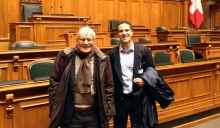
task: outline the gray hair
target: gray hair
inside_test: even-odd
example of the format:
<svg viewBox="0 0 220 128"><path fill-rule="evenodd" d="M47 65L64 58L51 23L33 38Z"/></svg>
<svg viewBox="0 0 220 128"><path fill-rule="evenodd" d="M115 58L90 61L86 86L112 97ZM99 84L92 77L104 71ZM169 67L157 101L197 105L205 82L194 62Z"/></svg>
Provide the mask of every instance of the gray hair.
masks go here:
<svg viewBox="0 0 220 128"><path fill-rule="evenodd" d="M94 30L91 28L87 26L86 27L82 27L78 32L76 38L77 40L82 34L86 34L84 33L92 35L94 39L96 39L96 35Z"/></svg>

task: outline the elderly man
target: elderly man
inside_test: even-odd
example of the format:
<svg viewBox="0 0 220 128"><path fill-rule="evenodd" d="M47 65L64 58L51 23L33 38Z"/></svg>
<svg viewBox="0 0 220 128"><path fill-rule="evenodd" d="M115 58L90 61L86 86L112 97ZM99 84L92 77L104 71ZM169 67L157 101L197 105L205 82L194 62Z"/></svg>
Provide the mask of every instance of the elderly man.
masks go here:
<svg viewBox="0 0 220 128"><path fill-rule="evenodd" d="M110 61L109 57L98 49L95 45L96 36L94 31L89 27L83 27L78 32L76 41L77 43L73 49L69 47L59 52L54 63L50 78L50 84L48 90L49 95L50 113L51 122L50 123L49 128L56 128L60 126L62 128L108 128L109 126L108 121L115 115L114 96L114 86Z"/></svg>

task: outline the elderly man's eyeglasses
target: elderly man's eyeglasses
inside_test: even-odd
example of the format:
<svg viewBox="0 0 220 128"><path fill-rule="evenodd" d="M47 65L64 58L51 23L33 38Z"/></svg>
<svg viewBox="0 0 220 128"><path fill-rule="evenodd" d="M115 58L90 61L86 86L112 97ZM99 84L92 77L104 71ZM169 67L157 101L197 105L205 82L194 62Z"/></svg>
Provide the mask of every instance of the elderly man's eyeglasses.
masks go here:
<svg viewBox="0 0 220 128"><path fill-rule="evenodd" d="M81 42L85 42L87 39L87 43L88 41L89 43L93 41L94 41L94 39L86 38L79 38L78 40Z"/></svg>

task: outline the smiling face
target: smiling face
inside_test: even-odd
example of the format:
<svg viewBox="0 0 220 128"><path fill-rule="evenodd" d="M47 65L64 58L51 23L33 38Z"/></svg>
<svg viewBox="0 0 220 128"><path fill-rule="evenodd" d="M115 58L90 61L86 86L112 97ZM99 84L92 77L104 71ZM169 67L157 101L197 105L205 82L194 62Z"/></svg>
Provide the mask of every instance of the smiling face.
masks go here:
<svg viewBox="0 0 220 128"><path fill-rule="evenodd" d="M91 28L87 27L83 27L83 28L79 30L79 32L77 36L77 41L78 47L80 51L87 54L87 52L88 54L91 50L92 52L93 46L95 43L95 33Z"/></svg>
<svg viewBox="0 0 220 128"><path fill-rule="evenodd" d="M129 24L123 23L119 25L118 28L118 37L119 37L122 44L131 43L132 43L131 36L132 38L133 32Z"/></svg>

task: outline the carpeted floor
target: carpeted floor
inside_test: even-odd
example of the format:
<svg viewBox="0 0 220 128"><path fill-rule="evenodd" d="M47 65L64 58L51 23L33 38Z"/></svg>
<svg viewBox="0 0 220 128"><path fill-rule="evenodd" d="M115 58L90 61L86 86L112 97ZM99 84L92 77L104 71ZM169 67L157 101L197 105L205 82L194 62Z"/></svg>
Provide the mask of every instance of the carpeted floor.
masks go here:
<svg viewBox="0 0 220 128"><path fill-rule="evenodd" d="M192 128L220 128L220 118L216 118L218 119L214 119L201 124L191 127Z"/></svg>

